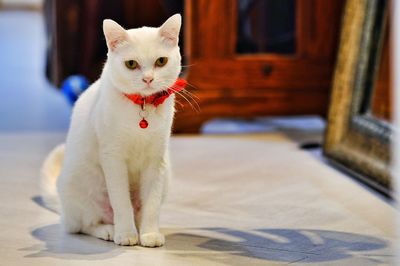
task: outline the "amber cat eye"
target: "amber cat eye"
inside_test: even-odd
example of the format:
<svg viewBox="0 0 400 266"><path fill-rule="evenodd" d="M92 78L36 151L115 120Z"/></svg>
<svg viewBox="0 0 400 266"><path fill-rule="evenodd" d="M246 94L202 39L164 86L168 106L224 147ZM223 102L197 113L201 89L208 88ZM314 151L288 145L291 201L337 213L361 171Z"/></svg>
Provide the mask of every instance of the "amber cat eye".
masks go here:
<svg viewBox="0 0 400 266"><path fill-rule="evenodd" d="M161 67L165 65L168 61L168 58L166 57L161 57L157 59L155 63L156 66Z"/></svg>
<svg viewBox="0 0 400 266"><path fill-rule="evenodd" d="M129 69L136 69L138 67L138 63L134 60L129 60L125 61L125 66Z"/></svg>

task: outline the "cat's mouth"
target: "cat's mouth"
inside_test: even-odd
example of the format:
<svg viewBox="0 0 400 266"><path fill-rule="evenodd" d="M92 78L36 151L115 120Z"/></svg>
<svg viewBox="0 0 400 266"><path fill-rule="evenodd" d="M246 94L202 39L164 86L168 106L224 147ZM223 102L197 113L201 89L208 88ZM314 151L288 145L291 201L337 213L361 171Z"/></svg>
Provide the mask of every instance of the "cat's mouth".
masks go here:
<svg viewBox="0 0 400 266"><path fill-rule="evenodd" d="M161 87L148 84L147 84L141 88L137 93L143 96L148 96L163 92L165 92L172 87L173 87L173 84L170 85L172 86L165 87Z"/></svg>

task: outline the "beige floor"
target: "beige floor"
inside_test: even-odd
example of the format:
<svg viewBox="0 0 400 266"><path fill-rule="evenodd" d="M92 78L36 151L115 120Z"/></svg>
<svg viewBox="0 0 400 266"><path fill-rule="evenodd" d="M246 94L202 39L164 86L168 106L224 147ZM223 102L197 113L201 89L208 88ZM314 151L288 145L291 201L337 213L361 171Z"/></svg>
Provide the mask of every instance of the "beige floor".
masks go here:
<svg viewBox="0 0 400 266"><path fill-rule="evenodd" d="M162 230L166 235L166 246L156 249L149 249L138 247L122 247L86 236L66 235L60 231L59 216L38 205L38 172L42 159L50 149L65 137L61 134L2 134L0 138L0 226L2 230L0 245L0 265L206 265L279 265L283 264L308 265L390 265L393 258L392 246L394 230L394 208L382 198L340 173L324 164L321 160L306 152L299 150L294 142L278 134L273 134L248 137L175 137L171 145L174 170L174 177L168 199L162 210L161 221Z"/></svg>

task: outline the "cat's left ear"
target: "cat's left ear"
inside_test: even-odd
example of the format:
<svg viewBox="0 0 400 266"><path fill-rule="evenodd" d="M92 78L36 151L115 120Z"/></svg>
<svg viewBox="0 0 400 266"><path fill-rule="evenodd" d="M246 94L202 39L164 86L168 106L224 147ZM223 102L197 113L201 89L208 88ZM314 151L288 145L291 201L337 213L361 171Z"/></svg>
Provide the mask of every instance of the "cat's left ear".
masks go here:
<svg viewBox="0 0 400 266"><path fill-rule="evenodd" d="M180 28L181 28L181 16L180 14L176 14L172 16L159 28L159 33L163 40L164 41L170 45L175 46L178 44Z"/></svg>

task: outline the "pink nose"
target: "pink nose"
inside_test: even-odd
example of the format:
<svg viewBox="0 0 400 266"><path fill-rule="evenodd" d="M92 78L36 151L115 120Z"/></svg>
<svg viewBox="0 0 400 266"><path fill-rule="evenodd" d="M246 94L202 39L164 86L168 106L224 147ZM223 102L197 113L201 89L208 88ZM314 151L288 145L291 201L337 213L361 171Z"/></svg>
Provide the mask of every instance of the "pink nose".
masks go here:
<svg viewBox="0 0 400 266"><path fill-rule="evenodd" d="M146 77L142 78L143 81L144 82L148 84L149 84L155 79L152 77Z"/></svg>

